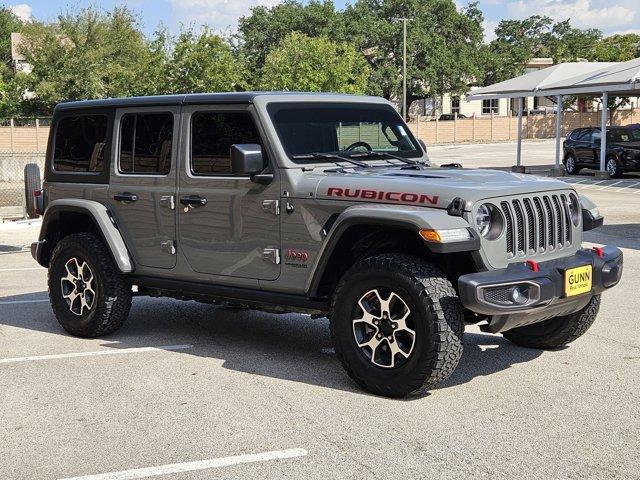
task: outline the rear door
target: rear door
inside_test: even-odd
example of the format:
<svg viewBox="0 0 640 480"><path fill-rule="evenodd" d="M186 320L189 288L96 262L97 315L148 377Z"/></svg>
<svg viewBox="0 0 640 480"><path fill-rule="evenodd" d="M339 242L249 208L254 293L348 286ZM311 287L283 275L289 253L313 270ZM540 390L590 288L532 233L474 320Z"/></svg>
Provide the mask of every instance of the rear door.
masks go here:
<svg viewBox="0 0 640 480"><path fill-rule="evenodd" d="M589 160L591 155L591 129L582 129L576 133L573 141L573 145L574 151L576 155L576 159L578 163L583 163Z"/></svg>
<svg viewBox="0 0 640 480"><path fill-rule="evenodd" d="M121 109L116 112L114 143L115 149L109 191L110 205L127 245L136 263L143 266L169 269L176 265L175 247L176 225L175 197L177 182L177 162L180 116L180 107L148 107L150 108Z"/></svg>
<svg viewBox="0 0 640 480"><path fill-rule="evenodd" d="M279 182L277 172L270 163L258 122L251 106L247 105L194 106L189 104L183 110L184 167L180 168L178 199L179 210L178 214L179 248L194 271L209 274L263 280L275 280L280 274ZM234 144L261 144L265 158L265 170L275 173L275 179L268 185L262 185L252 182L248 176L234 175L231 170L230 147ZM180 202L191 202L187 206Z"/></svg>

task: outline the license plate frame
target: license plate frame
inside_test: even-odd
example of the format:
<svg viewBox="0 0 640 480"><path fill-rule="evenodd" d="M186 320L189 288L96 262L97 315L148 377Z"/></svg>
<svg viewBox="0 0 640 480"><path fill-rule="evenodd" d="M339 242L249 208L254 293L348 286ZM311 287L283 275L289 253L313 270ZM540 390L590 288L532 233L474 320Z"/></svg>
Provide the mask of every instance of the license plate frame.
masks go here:
<svg viewBox="0 0 640 480"><path fill-rule="evenodd" d="M566 297L571 297L591 292L593 283L593 266L589 264L575 267L566 270L564 276L564 292Z"/></svg>

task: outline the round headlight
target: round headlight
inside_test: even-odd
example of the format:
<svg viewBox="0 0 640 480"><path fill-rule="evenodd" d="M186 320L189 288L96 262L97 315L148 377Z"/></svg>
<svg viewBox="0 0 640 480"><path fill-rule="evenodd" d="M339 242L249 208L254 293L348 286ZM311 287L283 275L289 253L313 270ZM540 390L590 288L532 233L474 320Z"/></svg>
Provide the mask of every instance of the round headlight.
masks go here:
<svg viewBox="0 0 640 480"><path fill-rule="evenodd" d="M504 226L503 216L502 215L498 208L491 204L483 204L476 210L475 223L477 231L485 238L489 240L496 240L502 233Z"/></svg>
<svg viewBox="0 0 640 480"><path fill-rule="evenodd" d="M569 211L571 217L572 223L576 226L578 226L580 222L581 212L582 207L578 199L575 194L570 194L568 203Z"/></svg>

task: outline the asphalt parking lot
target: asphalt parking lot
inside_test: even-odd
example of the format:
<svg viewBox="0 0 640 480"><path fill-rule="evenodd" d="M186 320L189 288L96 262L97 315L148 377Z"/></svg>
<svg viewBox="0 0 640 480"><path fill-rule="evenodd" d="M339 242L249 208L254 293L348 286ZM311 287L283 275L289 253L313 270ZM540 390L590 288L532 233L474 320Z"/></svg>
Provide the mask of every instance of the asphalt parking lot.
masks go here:
<svg viewBox="0 0 640 480"><path fill-rule="evenodd" d="M37 236L38 225L0 226L0 479L103 479L143 478L200 479L229 478L353 479L370 478L565 478L624 479L639 478L640 398L640 324L637 313L640 309L640 188L614 179L600 183L583 176L568 180L595 201L607 219L604 228L585 234L586 241L619 245L625 252L625 271L621 285L604 295L599 318L589 332L566 349L547 353L514 346L498 335L484 334L474 327L466 329L464 356L456 372L443 386L423 395L399 401L372 396L358 389L343 371L331 349L327 319L313 320L303 315L276 315L163 299L135 298L128 323L116 334L97 340L72 338L58 326L47 300L46 274L23 248Z"/></svg>

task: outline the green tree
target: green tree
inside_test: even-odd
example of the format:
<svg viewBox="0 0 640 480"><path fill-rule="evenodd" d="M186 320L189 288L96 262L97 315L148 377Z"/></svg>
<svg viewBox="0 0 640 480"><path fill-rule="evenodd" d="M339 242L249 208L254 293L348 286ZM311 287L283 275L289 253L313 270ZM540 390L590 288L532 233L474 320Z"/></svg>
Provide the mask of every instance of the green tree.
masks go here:
<svg viewBox="0 0 640 480"><path fill-rule="evenodd" d="M171 93L185 93L231 91L244 89L246 76L242 64L235 59L231 46L222 38L206 29L200 33L195 33L191 30L186 30L181 33L174 44L166 73L169 84L168 89Z"/></svg>
<svg viewBox="0 0 640 480"><path fill-rule="evenodd" d="M22 31L23 24L18 17L16 17L7 7L0 7L0 58L5 65L9 66L11 61L11 33Z"/></svg>
<svg viewBox="0 0 640 480"><path fill-rule="evenodd" d="M496 39L481 49L481 56L484 67L484 78L481 83L486 85L498 82L522 74L527 61L535 57L550 57L557 63L587 58L592 45L600 39L601 31L594 29L584 30L573 28L568 20L555 23L548 17L535 15L522 20L505 20L501 21L495 31Z"/></svg>
<svg viewBox="0 0 640 480"><path fill-rule="evenodd" d="M234 38L238 55L245 59L250 75L256 80L269 53L280 45L285 38L292 32L299 32L311 37L323 36L338 42L346 41L342 12L338 11L331 0L312 0L304 4L296 0L287 0L271 8L260 6L253 8L250 15L239 18L238 33Z"/></svg>
<svg viewBox="0 0 640 480"><path fill-rule="evenodd" d="M134 15L128 8L118 7L108 12L92 7L60 15L56 22L47 25L35 22L25 26L23 52L33 69L29 77L30 89L36 96L45 112L51 112L56 103L67 100L128 96L144 93L147 80L145 72L149 58L149 48Z"/></svg>
<svg viewBox="0 0 640 480"><path fill-rule="evenodd" d="M402 23L393 20L399 17L412 18L408 25L407 58L408 104L415 100L448 92L465 92L468 84L481 73L478 53L483 42L482 15L475 2L459 11L453 0L357 0L355 4L346 9L345 15L347 34L365 55L372 69L372 74L369 85L369 92L389 98L401 96L403 44Z"/></svg>
<svg viewBox="0 0 640 480"><path fill-rule="evenodd" d="M366 90L370 74L370 70L364 57L350 44L333 42L325 37L319 37L313 38L298 32L292 32L282 42L279 47L271 51L266 58L261 77L260 88L267 90L334 92L357 94L363 94Z"/></svg>
<svg viewBox="0 0 640 480"><path fill-rule="evenodd" d="M601 39L593 45L588 55L588 59L592 61L615 62L627 61L635 58L640 57L640 35L631 33L630 34L614 35Z"/></svg>

